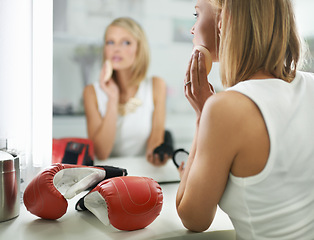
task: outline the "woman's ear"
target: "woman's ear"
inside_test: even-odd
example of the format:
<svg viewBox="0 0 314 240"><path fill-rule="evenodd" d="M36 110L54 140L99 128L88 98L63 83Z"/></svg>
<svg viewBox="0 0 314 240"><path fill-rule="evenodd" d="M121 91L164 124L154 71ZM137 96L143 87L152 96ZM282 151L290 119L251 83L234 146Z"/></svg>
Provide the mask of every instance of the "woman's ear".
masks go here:
<svg viewBox="0 0 314 240"><path fill-rule="evenodd" d="M222 23L222 17L221 12L218 17L218 33L219 39L221 37L221 33Z"/></svg>

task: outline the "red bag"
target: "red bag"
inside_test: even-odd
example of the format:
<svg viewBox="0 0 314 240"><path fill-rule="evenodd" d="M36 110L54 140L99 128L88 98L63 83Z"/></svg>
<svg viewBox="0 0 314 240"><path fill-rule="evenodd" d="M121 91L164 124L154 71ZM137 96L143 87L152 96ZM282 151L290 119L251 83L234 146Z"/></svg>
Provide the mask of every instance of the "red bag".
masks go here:
<svg viewBox="0 0 314 240"><path fill-rule="evenodd" d="M52 163L60 163L71 164L91 166L93 165L94 154L94 150L93 143L90 139L82 138L61 138L59 139L53 139L52 158Z"/></svg>

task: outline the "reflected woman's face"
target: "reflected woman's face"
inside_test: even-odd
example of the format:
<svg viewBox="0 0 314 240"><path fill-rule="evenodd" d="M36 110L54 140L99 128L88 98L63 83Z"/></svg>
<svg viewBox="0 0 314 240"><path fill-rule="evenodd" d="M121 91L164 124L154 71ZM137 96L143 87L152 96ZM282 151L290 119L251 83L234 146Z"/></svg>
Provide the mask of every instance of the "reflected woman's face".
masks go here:
<svg viewBox="0 0 314 240"><path fill-rule="evenodd" d="M218 24L218 20L219 16L218 14L218 9L211 4L209 0L198 0L195 9L195 13L196 21L194 25L191 30L191 33L194 35L193 40L194 47L196 45L202 45L206 47L212 54L213 61L218 61L218 54L214 54L212 53L218 52L219 47Z"/></svg>
<svg viewBox="0 0 314 240"><path fill-rule="evenodd" d="M131 68L136 58L137 46L137 41L128 31L121 27L115 26L110 26L107 31L105 42L104 51L106 58L111 61L114 70L123 70Z"/></svg>

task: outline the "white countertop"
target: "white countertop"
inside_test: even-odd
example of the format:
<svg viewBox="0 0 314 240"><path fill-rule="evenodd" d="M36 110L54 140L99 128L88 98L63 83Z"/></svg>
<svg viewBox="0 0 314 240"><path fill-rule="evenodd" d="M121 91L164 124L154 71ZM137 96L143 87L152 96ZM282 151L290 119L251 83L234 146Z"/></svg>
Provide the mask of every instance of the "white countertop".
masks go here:
<svg viewBox="0 0 314 240"><path fill-rule="evenodd" d="M67 212L64 216L57 220L47 220L41 219L27 211L24 205L21 205L20 214L18 217L12 220L0 223L0 240L41 240L60 239L64 240L71 239L75 240L88 239L116 240L125 239L135 240L148 239L162 239L182 236L186 236L190 239L201 239L196 237L206 236L210 233L195 234L185 229L180 220L176 212L175 203L175 195L179 184L175 183L173 184L161 184L164 197L164 203L161 213L154 222L144 229L135 231L120 231L111 226L107 227L100 222L92 213L86 212L79 212L74 209L76 201L82 194L70 200ZM227 215L222 210L218 209L213 223L208 231L225 230L234 229ZM234 233L224 232L225 236L232 236L234 240ZM227 240L225 237L221 239ZM176 239L182 239L181 237Z"/></svg>
<svg viewBox="0 0 314 240"><path fill-rule="evenodd" d="M222 210L218 208L215 218L210 228L204 233L193 233L186 230L176 212L175 201L178 183L161 183L164 199L163 207L161 213L152 224L141 230L133 231L120 231L111 226L107 227L100 222L92 213L76 211L74 207L77 201L85 192L68 201L69 206L66 214L57 220L47 220L41 219L27 211L24 205L21 205L20 214L18 217L12 220L0 223L0 240L41 240L60 239L64 240L71 239L75 240L88 239L100 239L105 240L128 239L132 240L153 239L225 239L235 239L235 235L234 231L211 232L222 230L232 230L233 226L228 216ZM165 182L178 180L177 172L172 162L169 161L166 166L157 169L146 164L142 159L138 158L137 160L131 161L123 158L117 165L115 162L105 161L96 162L96 164L108 164L127 168L129 175L144 175L152 177L158 177L155 173L159 173L159 179L157 181ZM143 165L137 165L139 160ZM128 160L129 164L124 163ZM137 169L142 169L142 172Z"/></svg>

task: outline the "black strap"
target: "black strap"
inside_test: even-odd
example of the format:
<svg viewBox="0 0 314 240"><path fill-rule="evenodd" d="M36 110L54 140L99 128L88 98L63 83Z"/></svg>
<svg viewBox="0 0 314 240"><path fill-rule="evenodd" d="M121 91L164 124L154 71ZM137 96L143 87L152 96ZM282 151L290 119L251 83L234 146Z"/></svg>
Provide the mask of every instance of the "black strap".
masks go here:
<svg viewBox="0 0 314 240"><path fill-rule="evenodd" d="M62 163L69 164L77 164L78 157L80 153L81 153L85 146L86 145L82 143L78 143L76 142L71 141L69 142L68 142L66 147L64 155L62 161Z"/></svg>
<svg viewBox="0 0 314 240"><path fill-rule="evenodd" d="M78 211L84 211L88 210L85 205L84 202L84 198L90 193L88 192L85 196L79 199L75 206L75 209Z"/></svg>
<svg viewBox="0 0 314 240"><path fill-rule="evenodd" d="M86 145L86 148L83 160L83 163L82 164L86 166L93 166L93 160L89 154L89 145Z"/></svg>

